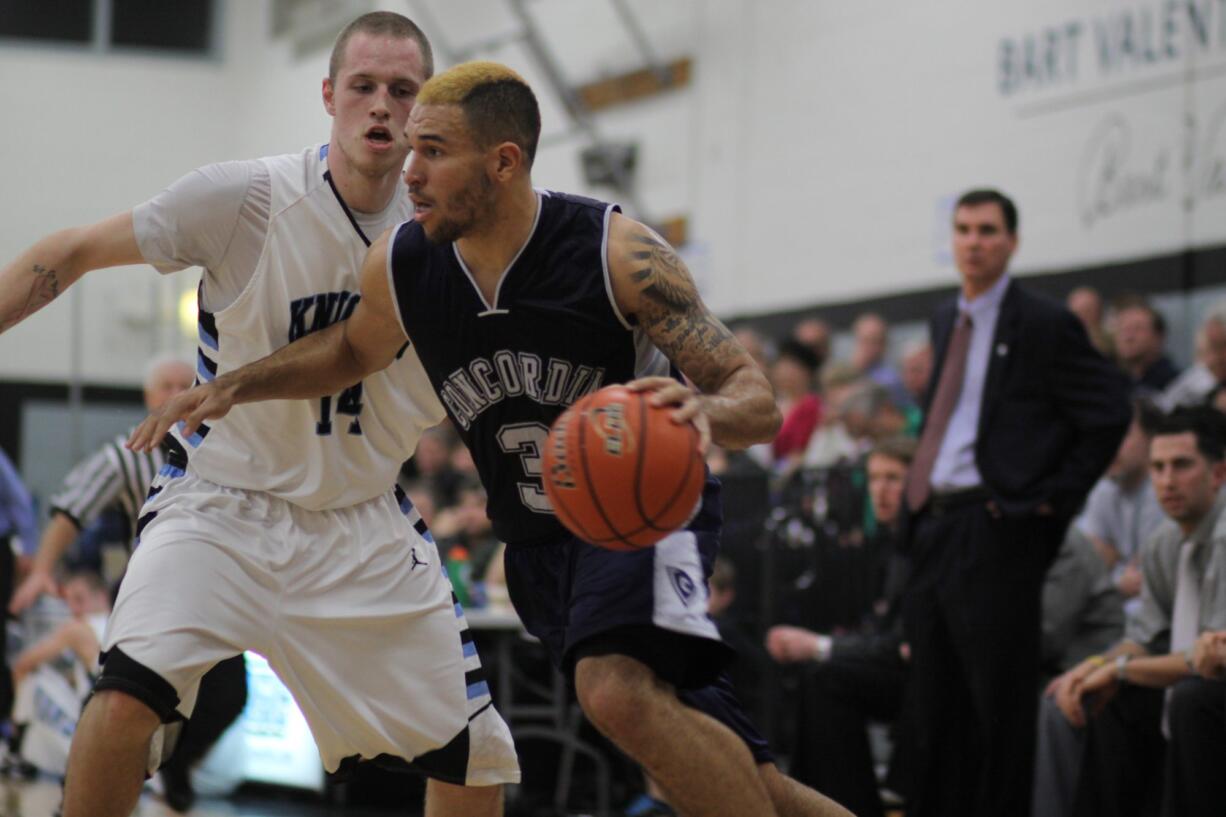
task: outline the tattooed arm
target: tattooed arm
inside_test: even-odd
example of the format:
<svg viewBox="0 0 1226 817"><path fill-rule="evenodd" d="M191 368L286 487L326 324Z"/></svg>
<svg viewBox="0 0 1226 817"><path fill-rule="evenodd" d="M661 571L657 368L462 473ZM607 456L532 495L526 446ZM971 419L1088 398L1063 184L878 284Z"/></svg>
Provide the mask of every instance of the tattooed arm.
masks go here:
<svg viewBox="0 0 1226 817"><path fill-rule="evenodd" d="M772 439L781 424L772 389L760 368L730 332L703 304L688 270L672 248L653 231L631 219L615 214L610 225L609 262L614 298L623 316L638 326L698 389L698 395L662 377L639 380L642 387L656 391L656 402L681 406L673 416L680 421L693 419L703 431L704 420L709 423L711 440L726 448L742 448Z"/></svg>
<svg viewBox="0 0 1226 817"><path fill-rule="evenodd" d="M144 263L134 233L131 211L114 216L92 225L65 229L45 237L0 270L0 334L7 330L52 301L86 272L100 268Z"/></svg>

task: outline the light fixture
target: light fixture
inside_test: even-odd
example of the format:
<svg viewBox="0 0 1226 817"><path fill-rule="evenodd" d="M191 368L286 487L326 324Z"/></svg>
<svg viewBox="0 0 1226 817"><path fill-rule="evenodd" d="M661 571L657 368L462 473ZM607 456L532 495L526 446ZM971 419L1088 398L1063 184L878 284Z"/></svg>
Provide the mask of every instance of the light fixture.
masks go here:
<svg viewBox="0 0 1226 817"><path fill-rule="evenodd" d="M194 339L198 334L197 324L198 320L197 289L193 287L183 291L179 297L177 313L180 330L188 339Z"/></svg>

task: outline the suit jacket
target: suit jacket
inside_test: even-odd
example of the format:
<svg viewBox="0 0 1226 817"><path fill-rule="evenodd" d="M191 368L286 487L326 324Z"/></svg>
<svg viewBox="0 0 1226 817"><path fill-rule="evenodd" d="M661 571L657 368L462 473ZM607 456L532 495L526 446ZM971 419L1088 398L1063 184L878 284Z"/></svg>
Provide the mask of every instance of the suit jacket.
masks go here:
<svg viewBox="0 0 1226 817"><path fill-rule="evenodd" d="M992 497L1007 516L1027 515L1045 501L1066 521L1079 510L1091 488L1111 462L1132 418L1129 379L1092 346L1081 322L1058 302L1027 290L1015 280L1010 282L1003 299L990 352L975 448L976 465ZM925 401L926 412L939 380L958 311L956 298L937 309L930 326L936 362Z"/></svg>

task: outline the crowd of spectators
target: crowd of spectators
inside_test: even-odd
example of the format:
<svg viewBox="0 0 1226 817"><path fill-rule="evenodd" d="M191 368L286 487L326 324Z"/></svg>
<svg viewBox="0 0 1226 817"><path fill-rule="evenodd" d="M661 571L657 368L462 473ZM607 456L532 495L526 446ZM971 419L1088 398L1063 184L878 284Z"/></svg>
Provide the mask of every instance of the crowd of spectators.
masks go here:
<svg viewBox="0 0 1226 817"><path fill-rule="evenodd" d="M742 452L710 451L712 471L757 474L768 485L766 514L808 524L814 568L778 575L770 620L761 619L760 587L742 587L736 605L720 619L743 628L741 653L755 640L752 661L776 662L797 703L776 712L798 778L854 805L860 814L880 813L885 806L873 793L880 782L888 796L907 794L906 732L899 727L909 651L897 619L905 561L898 531L903 476L923 423L922 411L933 370L933 351L925 336L912 330L899 342L891 342L891 326L879 315L868 311L838 331L819 318L804 319L783 337L768 337L747 326L736 330L737 337L770 376L785 422L775 442ZM1080 287L1069 293L1066 305L1083 323L1093 346L1116 364L1130 381L1134 419L1113 460L1071 526L1053 560L1042 590L1042 676L1045 687L1102 655L1127 636L1126 621L1140 614L1148 591L1143 569L1147 544L1170 520L1150 480L1152 434L1167 412L1183 407L1226 407L1226 302L1213 305L1197 329L1195 362L1181 372L1168 350L1164 315L1140 296L1124 294L1108 303L1091 287ZM400 483L431 526L444 560L465 559L475 605L500 595L501 548L484 514L485 498L469 456L454 433L445 427L427 433ZM1034 814L1074 813L1082 753L1074 753L1044 732L1041 741ZM868 722L890 726L895 764L862 738ZM788 603L788 599L850 594L842 603ZM755 701L770 693L748 675L746 695ZM1160 790L1163 764L1157 763L1149 782ZM761 537L767 540L783 526L767 524ZM1048 694L1045 718L1060 710ZM1051 784L1052 768L1059 769L1060 785ZM814 484L825 492L815 503Z"/></svg>
<svg viewBox="0 0 1226 817"><path fill-rule="evenodd" d="M1042 589L1042 725L1038 749L1032 814L1198 814L1226 797L1199 777L1197 760L1226 751L1226 735L1204 735L1206 697L1226 695L1226 618L1210 567L1226 556L1226 525L1216 525L1223 430L1214 424L1226 416L1226 300L1210 306L1196 330L1195 360L1183 371L1171 359L1165 316L1142 296L1126 294L1107 302L1091 287L1070 291L1065 305L1082 321L1091 343L1128 377L1134 418L1113 459L1069 527ZM823 504L819 515L860 529L828 537L832 549L860 548L874 578L870 591L840 616L805 616L806 607L775 604L775 619L764 622L764 643L793 686L795 704L784 707L794 774L863 814L881 814L893 795L908 793L906 728L899 726L909 649L895 618L901 584L896 560L906 561L897 528L897 503L882 492L880 471L910 462L905 442L918 436L933 364L932 348L917 337L891 346L889 325L878 315L865 312L840 334L816 318L803 321L788 336L768 339L745 327L737 332L772 377L784 415L787 436L732 459L749 460L769 479L776 516L813 517L814 502L788 485L829 484L811 473L850 473L857 490L841 500L864 505L845 513ZM1191 446L1184 459L1201 459L1206 505L1191 527L1179 520L1189 489L1172 486L1153 448L1154 434ZM1208 542L1197 563L1199 613L1185 614L1180 638L1173 641L1179 585L1178 551L1189 536ZM846 561L816 559L830 575L805 578L809 593L857 582ZM894 765L880 747L872 753L864 729L871 722L892 726ZM1139 669L1133 679L1118 656L1159 662L1160 670ZM1128 688L1100 719L1094 717L1119 688ZM777 576L780 595L787 596L792 576ZM1178 714L1182 719L1182 741L1168 723ZM1168 653L1176 656L1163 675L1161 662ZM1082 686L1097 669L1092 693ZM830 357L831 348L850 348L845 355ZM819 548L823 525L813 524ZM784 550L796 544L779 533Z"/></svg>
<svg viewBox="0 0 1226 817"><path fill-rule="evenodd" d="M921 428L935 363L933 350L923 333L912 331L895 343L887 320L867 311L837 330L816 317L800 321L784 337L767 337L750 327L736 329L737 337L770 376L785 421L774 442L742 452L709 451L712 471L755 475L767 486L763 528L755 548L810 546L809 563L772 577L776 596L763 605L761 586L734 588L738 553L721 565L712 600L719 600L721 627L738 632L739 649L758 664L740 680L747 698L756 702L773 693L755 682L762 662L774 664L796 697L776 715L789 723L782 748L798 778L852 805L859 815L884 813L878 790L907 799L907 733L900 721L910 655L898 612L906 571L903 486ZM1201 594L1199 625L1174 637L1180 566L1179 545L1200 536L1212 546L1199 567L1202 574L1226 546L1226 522L1217 527L1223 434L1198 420L1192 423L1193 453L1204 461L1203 497L1212 498L1184 537L1178 534L1179 517L1155 490L1154 434L1171 436L1170 413L1185 408L1226 413L1226 300L1211 306L1195 332L1195 361L1182 372L1171 358L1164 315L1139 295L1124 295L1108 303L1088 286L1069 292L1066 306L1082 322L1092 345L1116 364L1131 383L1133 421L1114 458L1074 520L1047 575L1042 598L1042 707L1033 814L1144 813L1148 806L1182 809L1197 769L1170 724L1196 724L1194 695L1146 694L1152 687L1186 688L1184 673L1219 687L1226 660L1226 611L1216 593ZM467 450L447 425L426 432L399 483L425 518L448 565L463 564L461 596L473 607L505 600L500 544L485 513L486 497ZM5 531L24 543L34 535L18 482L7 469ZM1127 679L1127 662L1178 652L1182 666L1142 675L1111 707L1103 700ZM86 535L71 552L68 568L101 567ZM876 723L892 737L893 755L867 740L865 726ZM1153 722L1134 735L1118 724L1148 717ZM1094 728L1096 711L1104 709L1111 725ZM28 657L15 668L20 677L30 672ZM801 603L804 595L827 603Z"/></svg>

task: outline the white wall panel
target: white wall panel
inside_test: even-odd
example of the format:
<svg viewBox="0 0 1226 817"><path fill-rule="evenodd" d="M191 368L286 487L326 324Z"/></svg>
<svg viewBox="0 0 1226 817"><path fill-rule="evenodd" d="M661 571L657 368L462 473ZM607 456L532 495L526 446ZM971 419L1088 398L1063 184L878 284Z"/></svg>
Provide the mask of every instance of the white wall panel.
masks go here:
<svg viewBox="0 0 1226 817"><path fill-rule="evenodd" d="M1221 0L1027 0L917 0L913 2L801 0L630 0L653 49L663 62L687 55L695 61L691 87L598 114L594 123L603 137L641 144L635 191L647 218L688 214L693 242L685 251L711 305L722 313L745 314L903 291L955 281L947 250L949 202L967 186L996 185L1015 196L1023 212L1018 271L1059 270L1226 243L1226 4ZM0 198L0 259L8 260L42 234L130 207L197 165L210 161L290 151L327 137L330 125L319 98L327 52L295 56L288 41L269 39L268 5L254 0L223 0L225 32L220 58L203 61L89 54L61 49L0 45L0 150L6 159L5 196ZM85 372L90 381L136 383L150 349L167 343L168 308L194 275L164 280L143 268L94 274L83 284ZM528 4L568 82L580 84L642 66L640 56L606 0L533 0ZM505 43L480 54L509 62L532 81L543 101L546 137L534 172L538 185L605 197L612 193L583 185L577 153L587 143L566 124L563 109L523 43ZM0 338L0 378L62 379L68 374L67 299ZM464 50L515 30L507 0L380 0L378 7L429 13L438 43Z"/></svg>

